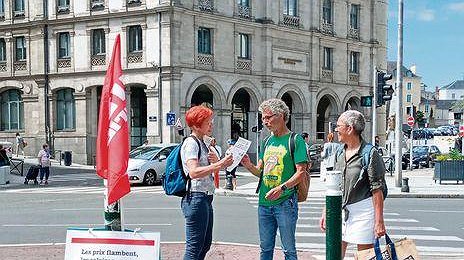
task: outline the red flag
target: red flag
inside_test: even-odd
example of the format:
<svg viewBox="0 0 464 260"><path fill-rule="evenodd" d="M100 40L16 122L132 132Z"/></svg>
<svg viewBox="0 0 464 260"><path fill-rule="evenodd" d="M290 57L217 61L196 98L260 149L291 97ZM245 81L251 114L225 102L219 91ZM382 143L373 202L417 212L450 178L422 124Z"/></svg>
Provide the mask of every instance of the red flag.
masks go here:
<svg viewBox="0 0 464 260"><path fill-rule="evenodd" d="M115 41L112 58L107 71L101 96L97 139L96 160L97 174L108 181L108 204L112 204L130 192L130 186L127 173L126 173L129 155L128 132L128 124L125 93L125 87L120 78L122 74L120 50L120 35L118 34Z"/></svg>

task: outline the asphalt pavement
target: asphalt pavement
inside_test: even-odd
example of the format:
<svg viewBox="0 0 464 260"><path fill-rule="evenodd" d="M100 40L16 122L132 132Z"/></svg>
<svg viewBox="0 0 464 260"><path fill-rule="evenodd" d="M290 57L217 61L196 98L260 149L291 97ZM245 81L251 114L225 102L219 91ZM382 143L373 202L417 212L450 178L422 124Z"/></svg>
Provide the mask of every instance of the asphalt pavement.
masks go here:
<svg viewBox="0 0 464 260"><path fill-rule="evenodd" d="M387 174L386 178L389 189L389 198L464 198L464 185L453 182L438 184L433 181L433 168L429 169L425 168L412 171L403 171L403 177L409 178L409 192L401 192L401 187L395 187L396 178ZM60 190L61 186L65 186L67 182L74 181L75 186L90 187L94 187L94 191L100 193L102 190L102 181L96 176L93 166L87 166L74 164L70 166L60 166L54 161L50 186L42 188L50 190ZM28 245L20 246L22 245L10 246L6 245L0 246L0 254L8 257L3 259L63 259L64 245L51 243L35 247ZM217 242L212 249L208 259L257 259L256 255L260 253L256 246L250 245L229 244ZM216 190L216 194L220 196L236 196L249 198L253 200L256 198L255 190L257 183L257 178L248 173L241 168L237 171L238 179L238 187L235 191L225 190L221 188ZM5 190L5 191L24 190L24 177L17 175L10 175L10 183L6 185L0 185L0 191ZM310 198L325 198L325 184L318 178L313 177L310 188ZM169 244L163 244L162 249L164 254L162 259L179 259L179 248L183 245ZM25 173L28 165L35 164L35 158L30 159L25 158ZM305 256L300 259L316 259L307 251L300 251ZM28 185L26 189L34 189L38 187L33 185ZM444 259L464 259L464 258L445 257ZM23 257L29 254L32 258ZM435 257L429 259L441 259ZM143 186L139 188L143 191ZM80 188L71 188L75 190ZM72 178L77 175L76 179Z"/></svg>

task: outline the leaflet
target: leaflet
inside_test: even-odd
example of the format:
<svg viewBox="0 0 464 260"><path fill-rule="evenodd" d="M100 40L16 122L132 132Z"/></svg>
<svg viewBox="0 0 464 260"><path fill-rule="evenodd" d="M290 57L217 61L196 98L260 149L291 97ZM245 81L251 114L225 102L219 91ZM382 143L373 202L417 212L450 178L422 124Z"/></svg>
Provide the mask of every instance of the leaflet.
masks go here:
<svg viewBox="0 0 464 260"><path fill-rule="evenodd" d="M232 146L234 147L229 148L226 154L232 154L233 158L233 163L228 168L227 166L227 171L231 171L236 167L237 167L244 156L247 152L252 142L243 138L239 137L238 141Z"/></svg>

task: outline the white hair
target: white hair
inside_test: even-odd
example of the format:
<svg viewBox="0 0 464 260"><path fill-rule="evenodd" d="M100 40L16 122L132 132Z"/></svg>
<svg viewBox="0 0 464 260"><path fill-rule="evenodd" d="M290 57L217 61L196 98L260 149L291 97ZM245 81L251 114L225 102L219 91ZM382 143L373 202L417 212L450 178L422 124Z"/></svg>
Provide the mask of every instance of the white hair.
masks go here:
<svg viewBox="0 0 464 260"><path fill-rule="evenodd" d="M341 114L339 118L346 124L353 127L353 128L357 134L361 135L365 128L365 119L363 115L359 111L353 110L347 110Z"/></svg>
<svg viewBox="0 0 464 260"><path fill-rule="evenodd" d="M286 105L284 101L280 99L273 98L265 101L259 106L258 110L262 113L265 111L270 111L275 114L279 114L283 115L283 117L286 123L287 123L289 119L290 111L289 107Z"/></svg>

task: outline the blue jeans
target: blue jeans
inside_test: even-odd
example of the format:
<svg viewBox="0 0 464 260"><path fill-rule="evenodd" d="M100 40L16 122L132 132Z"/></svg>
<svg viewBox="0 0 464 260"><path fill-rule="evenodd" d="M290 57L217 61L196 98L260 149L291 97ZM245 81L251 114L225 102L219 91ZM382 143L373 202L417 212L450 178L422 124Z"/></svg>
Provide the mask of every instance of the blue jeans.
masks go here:
<svg viewBox="0 0 464 260"><path fill-rule="evenodd" d="M42 181L44 178L44 174L45 176L45 180L47 181L49 177L50 171L50 167L40 167L40 180Z"/></svg>
<svg viewBox="0 0 464 260"><path fill-rule="evenodd" d="M212 240L213 222L213 206L212 208L213 195L206 195L205 193L197 192L192 192L182 198L181 205L182 210L186 223L186 249L184 257L184 260L203 260L210 248Z"/></svg>
<svg viewBox="0 0 464 260"><path fill-rule="evenodd" d="M297 260L297 255L295 243L295 237L296 225L298 217L298 203L296 193L290 197L290 198L275 206L258 206L258 213L259 231L260 239L260 246L261 250L260 257L261 260L272 260L274 251L277 228L279 229L281 239L282 247L286 260Z"/></svg>

